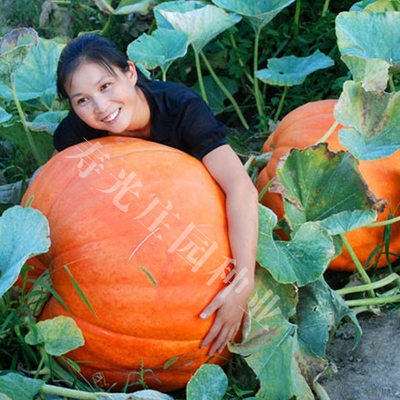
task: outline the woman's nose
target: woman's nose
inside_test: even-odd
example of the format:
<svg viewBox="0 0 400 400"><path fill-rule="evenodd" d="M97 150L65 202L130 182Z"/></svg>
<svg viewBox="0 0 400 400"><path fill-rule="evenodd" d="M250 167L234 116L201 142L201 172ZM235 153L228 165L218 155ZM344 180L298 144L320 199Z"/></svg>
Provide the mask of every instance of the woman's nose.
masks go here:
<svg viewBox="0 0 400 400"><path fill-rule="evenodd" d="M93 98L93 101L94 111L99 114L100 114L107 110L106 109L107 102L105 98L102 96L97 96Z"/></svg>

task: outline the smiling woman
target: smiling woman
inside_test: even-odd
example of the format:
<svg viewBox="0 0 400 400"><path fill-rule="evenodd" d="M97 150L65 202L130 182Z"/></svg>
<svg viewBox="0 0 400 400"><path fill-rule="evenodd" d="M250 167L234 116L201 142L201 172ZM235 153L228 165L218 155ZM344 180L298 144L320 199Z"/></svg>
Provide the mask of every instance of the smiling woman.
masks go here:
<svg viewBox="0 0 400 400"><path fill-rule="evenodd" d="M72 41L62 52L57 71L57 85L60 97L69 99L72 109L69 115L61 122L54 135L54 143L57 150L61 151L80 142L105 136L116 135L146 139L179 149L200 160L213 178L224 192L233 270L226 269L228 287L220 291L198 317L206 319L214 314L215 320L201 347L210 346L209 355L223 351L228 342L232 341L239 329L247 304L248 298L253 288L258 225L258 205L257 192L240 161L225 139L225 126L215 119L210 109L198 95L181 84L148 80L137 71L134 64L108 40L98 35L86 34Z"/></svg>

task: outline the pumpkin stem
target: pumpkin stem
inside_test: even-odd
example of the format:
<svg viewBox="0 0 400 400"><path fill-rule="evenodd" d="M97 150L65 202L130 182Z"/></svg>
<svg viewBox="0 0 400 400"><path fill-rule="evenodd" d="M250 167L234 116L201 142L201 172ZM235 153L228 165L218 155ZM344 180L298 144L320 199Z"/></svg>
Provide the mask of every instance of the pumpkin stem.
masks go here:
<svg viewBox="0 0 400 400"><path fill-rule="evenodd" d="M200 61L199 57L199 53L195 50L194 51L195 61L197 73L198 80L201 93L203 100L208 104L209 104L203 80L203 76L202 75Z"/></svg>
<svg viewBox="0 0 400 400"><path fill-rule="evenodd" d="M400 221L400 216L393 218L383 221L372 223L364 226L367 228L373 228L382 226L386 226Z"/></svg>
<svg viewBox="0 0 400 400"><path fill-rule="evenodd" d="M336 119L335 121L324 135L320 138L316 144L323 143L321 142L326 142L327 140L330 136L335 130L339 124L339 123Z"/></svg>
<svg viewBox="0 0 400 400"><path fill-rule="evenodd" d="M397 283L400 288L400 276L396 273L392 273L386 277L377 281L373 282L370 284L359 285L350 287L346 287L335 291L340 295L345 295L347 294L363 292L368 290L380 288L389 284L397 280L398 281Z"/></svg>
<svg viewBox="0 0 400 400"><path fill-rule="evenodd" d="M385 296L383 295L379 297L363 299L347 300L346 303L349 307L362 306L384 305L387 304L391 303L400 302L400 295L394 296Z"/></svg>
<svg viewBox="0 0 400 400"><path fill-rule="evenodd" d="M249 129L249 126L242 113L236 101L232 95L223 83L219 78L212 67L205 55L201 50L200 54L205 64L214 80L217 84L221 90L230 101L234 108L244 128L247 130Z"/></svg>

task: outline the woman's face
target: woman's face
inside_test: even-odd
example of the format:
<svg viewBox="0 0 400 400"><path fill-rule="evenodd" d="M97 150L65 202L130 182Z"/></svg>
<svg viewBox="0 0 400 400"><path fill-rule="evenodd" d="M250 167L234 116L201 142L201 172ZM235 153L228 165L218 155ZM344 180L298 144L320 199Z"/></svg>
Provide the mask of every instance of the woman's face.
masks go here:
<svg viewBox="0 0 400 400"><path fill-rule="evenodd" d="M117 68L113 68L114 74L102 66L93 62L84 62L73 72L69 84L66 88L73 108L77 115L92 128L108 131L111 134L122 134L132 136L149 131L150 121L150 113L147 101L142 91L136 87L137 75L134 65L129 62L129 69L126 73Z"/></svg>

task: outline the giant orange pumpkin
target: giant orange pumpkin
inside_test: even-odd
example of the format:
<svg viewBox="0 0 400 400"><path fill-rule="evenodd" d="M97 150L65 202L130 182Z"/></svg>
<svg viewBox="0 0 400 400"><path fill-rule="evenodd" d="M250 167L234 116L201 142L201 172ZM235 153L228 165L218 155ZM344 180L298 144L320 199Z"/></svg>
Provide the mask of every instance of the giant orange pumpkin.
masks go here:
<svg viewBox="0 0 400 400"><path fill-rule="evenodd" d="M272 157L268 164L260 173L257 183L257 187L260 191L275 175L277 166L280 158L293 148L301 149L315 144L332 125L335 121L333 111L337 100L324 100L308 103L294 110L284 117L276 129L266 141L263 148L263 152L272 152ZM372 161L359 161L359 170L370 189L378 199L387 199L388 205L384 213L379 214L379 221L387 219L390 212L398 215L400 198L400 153L399 151L388 157ZM360 228L346 234L346 236L363 265L366 262L371 253L382 241L384 227L378 228ZM330 263L330 269L353 271L355 267L346 249L343 249L342 253ZM261 202L275 211L279 217L283 217L283 205L280 195L272 193L266 193ZM400 253L400 223L392 225L390 250L395 253ZM339 125L328 140L329 149L333 151L346 150L339 142L338 132L343 127ZM386 265L386 258L381 256L376 266L381 267Z"/></svg>
<svg viewBox="0 0 400 400"><path fill-rule="evenodd" d="M51 236L50 267L54 288L66 303L85 338L85 345L67 354L72 360L86 362L80 365L83 373L89 379L96 375L96 381L106 386L116 383L115 389L120 389L128 379L135 381L141 368L153 370L145 374L145 381L150 387L168 391L183 387L197 368L209 359L207 349L199 349L200 344L212 325L213 317L203 321L198 315L225 285L221 277L230 255L225 209L225 196L201 162L176 149L138 139L109 137L73 146L56 155L44 166L24 196L24 203L33 196L32 207L39 209L49 220ZM40 318L45 319L60 315L70 315L55 298L50 298ZM95 316L84 303L74 287L65 267L66 264L94 310ZM229 353L225 352L211 362L223 363Z"/></svg>

